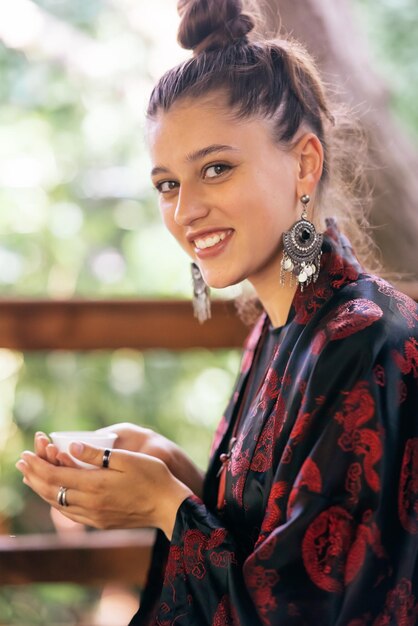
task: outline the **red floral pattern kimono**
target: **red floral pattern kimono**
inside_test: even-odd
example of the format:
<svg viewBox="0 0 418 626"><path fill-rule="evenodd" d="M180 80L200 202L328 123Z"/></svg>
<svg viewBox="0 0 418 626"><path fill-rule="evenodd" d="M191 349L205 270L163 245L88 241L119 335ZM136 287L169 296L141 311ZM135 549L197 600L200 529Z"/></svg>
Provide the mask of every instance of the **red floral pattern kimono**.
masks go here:
<svg viewBox="0 0 418 626"><path fill-rule="evenodd" d="M217 508L221 452L226 454L254 355L268 319L262 316L247 341L235 392L217 431L205 483L203 501L191 496L179 508L171 544L159 532L148 582L138 614L133 619L131 625L186 626L331 626L414 626L418 621L418 311L414 302L381 279L363 273L345 238L331 219L324 237L321 273L317 283L296 294L287 322L280 333L261 388L240 420L235 443L226 465L223 507Z"/></svg>

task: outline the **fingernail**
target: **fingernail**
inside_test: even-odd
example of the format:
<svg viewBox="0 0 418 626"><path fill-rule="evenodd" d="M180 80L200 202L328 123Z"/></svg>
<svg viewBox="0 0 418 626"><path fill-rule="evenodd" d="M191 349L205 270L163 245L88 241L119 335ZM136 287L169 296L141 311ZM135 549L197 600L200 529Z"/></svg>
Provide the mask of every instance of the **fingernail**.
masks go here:
<svg viewBox="0 0 418 626"><path fill-rule="evenodd" d="M70 445L70 451L71 453L76 455L77 456L82 454L84 449L84 445L82 443L78 442L72 442Z"/></svg>

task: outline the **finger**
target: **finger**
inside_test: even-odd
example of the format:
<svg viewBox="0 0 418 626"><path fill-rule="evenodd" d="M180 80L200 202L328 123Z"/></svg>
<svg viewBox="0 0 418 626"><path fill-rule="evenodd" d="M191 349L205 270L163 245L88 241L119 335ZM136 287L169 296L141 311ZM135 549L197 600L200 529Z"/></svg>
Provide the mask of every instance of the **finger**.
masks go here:
<svg viewBox="0 0 418 626"><path fill-rule="evenodd" d="M17 469L23 473L23 483L29 487L43 499L47 502L52 505L54 504L51 499L53 498L53 487L47 483L44 483L39 479L31 473L29 465L22 460L21 460L16 463Z"/></svg>
<svg viewBox="0 0 418 626"><path fill-rule="evenodd" d="M54 465L58 465L58 463L57 456L59 451L57 447L53 444L49 443L46 448L45 450L46 456L46 460L50 463Z"/></svg>
<svg viewBox="0 0 418 626"><path fill-rule="evenodd" d="M34 439L34 447L35 453L42 458L47 459L46 449L50 442L50 441L46 434L42 432L36 432Z"/></svg>
<svg viewBox="0 0 418 626"><path fill-rule="evenodd" d="M106 503L106 498L100 494L89 493L70 488L65 488L65 504L59 502L59 493L62 488L60 485L56 490L54 504L58 504L58 508L62 513L70 506L72 513L78 514L82 514L89 517L90 519L102 511Z"/></svg>
<svg viewBox="0 0 418 626"><path fill-rule="evenodd" d="M58 452L56 458L60 465L67 467L70 467L75 468L79 467L69 454L65 452Z"/></svg>
<svg viewBox="0 0 418 626"><path fill-rule="evenodd" d="M58 451L57 447L51 442L47 435L40 432L35 434L35 453L43 459L54 465L58 464L56 458Z"/></svg>
<svg viewBox="0 0 418 626"><path fill-rule="evenodd" d="M24 475L28 467L24 460L22 459L20 459L16 462L15 467Z"/></svg>
<svg viewBox="0 0 418 626"><path fill-rule="evenodd" d="M44 493L51 493L45 489L45 485L52 486L54 490L61 485L77 489L82 489L88 492L94 492L97 488L97 477L92 476L98 472L90 470L84 470L80 468L76 468L53 465L42 459L30 451L25 451L20 455L25 464L18 468L30 481L34 489L38 494L41 490L44 498Z"/></svg>
<svg viewBox="0 0 418 626"><path fill-rule="evenodd" d="M73 521L97 528L109 528L113 527L112 520L112 506L107 510L105 515L102 514L106 509L106 504L109 505L108 500L99 494L94 495L71 489L65 489L64 504L62 500L61 486L57 492L54 502L51 502L51 507L64 515Z"/></svg>
<svg viewBox="0 0 418 626"><path fill-rule="evenodd" d="M49 436L49 435L42 431L37 431L35 434L35 440L40 439L44 439L48 440L49 443L51 440Z"/></svg>
<svg viewBox="0 0 418 626"><path fill-rule="evenodd" d="M80 492L70 489L65 489L64 501L62 501L62 487L60 487L57 492L54 501L50 502L52 512L53 511L57 511L72 521L92 526L94 523L91 516L86 508L77 504L77 496Z"/></svg>
<svg viewBox="0 0 418 626"><path fill-rule="evenodd" d="M19 468L24 474L23 482L39 495L44 500L53 507L56 508L62 512L70 503L69 494L72 493L71 498L75 504L77 491L65 487L65 495L64 502L60 501L60 494L64 486L55 484L50 480L31 471L30 464L22 460L18 462ZM88 496L86 493L85 502L88 503Z"/></svg>
<svg viewBox="0 0 418 626"><path fill-rule="evenodd" d="M70 452L77 460L94 465L97 467L106 467L118 471L124 471L125 467L124 457L130 454L129 452L117 450L118 451L103 448L99 448L91 445L79 442L72 442L70 445Z"/></svg>

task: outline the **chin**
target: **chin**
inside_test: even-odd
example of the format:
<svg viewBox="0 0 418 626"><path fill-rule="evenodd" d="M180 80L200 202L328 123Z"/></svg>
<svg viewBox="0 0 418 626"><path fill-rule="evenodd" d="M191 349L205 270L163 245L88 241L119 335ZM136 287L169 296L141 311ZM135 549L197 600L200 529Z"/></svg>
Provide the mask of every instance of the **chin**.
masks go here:
<svg viewBox="0 0 418 626"><path fill-rule="evenodd" d="M206 283L210 288L218 289L222 289L234 286L242 282L246 277L238 277L216 276L207 276L203 275Z"/></svg>

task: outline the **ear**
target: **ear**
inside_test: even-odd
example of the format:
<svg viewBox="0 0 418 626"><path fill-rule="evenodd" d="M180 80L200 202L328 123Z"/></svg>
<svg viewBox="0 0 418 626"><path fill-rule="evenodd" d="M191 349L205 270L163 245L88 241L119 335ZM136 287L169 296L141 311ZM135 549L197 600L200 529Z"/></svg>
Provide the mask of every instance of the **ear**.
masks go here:
<svg viewBox="0 0 418 626"><path fill-rule="evenodd" d="M312 195L322 175L324 159L324 153L322 145L318 137L314 133L310 132L303 135L296 145L295 150L298 161L297 190L299 197L304 194Z"/></svg>

